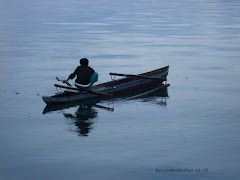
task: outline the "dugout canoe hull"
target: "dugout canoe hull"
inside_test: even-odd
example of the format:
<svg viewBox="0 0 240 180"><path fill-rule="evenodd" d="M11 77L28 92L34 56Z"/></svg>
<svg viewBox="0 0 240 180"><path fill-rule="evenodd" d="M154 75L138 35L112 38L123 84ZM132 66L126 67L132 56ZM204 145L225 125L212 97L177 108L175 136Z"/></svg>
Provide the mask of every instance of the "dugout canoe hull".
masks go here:
<svg viewBox="0 0 240 180"><path fill-rule="evenodd" d="M165 88L169 86L169 84L163 84L163 80L161 79L160 78L167 78L168 73L169 69L169 65L164 67L160 68L152 71L140 74L139 75L157 78L159 78L160 79L147 79L135 77L131 77L123 78L104 83L96 85L93 86L92 89L97 92L108 94L118 95L121 94L128 94L128 93L138 89L150 88L148 87L159 85L158 89ZM90 99L107 98L112 98L101 95L88 93L86 92L72 92L66 91L52 96L44 96L42 97L43 101L47 104L57 104L70 102L81 101L85 101Z"/></svg>

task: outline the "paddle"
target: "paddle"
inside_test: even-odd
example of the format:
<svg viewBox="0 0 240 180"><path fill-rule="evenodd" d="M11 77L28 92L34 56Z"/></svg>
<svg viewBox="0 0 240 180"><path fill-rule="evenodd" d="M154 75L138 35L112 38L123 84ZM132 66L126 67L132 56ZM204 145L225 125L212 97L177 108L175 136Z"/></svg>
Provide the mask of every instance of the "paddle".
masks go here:
<svg viewBox="0 0 240 180"><path fill-rule="evenodd" d="M72 87L70 83L66 82L63 82L63 80L62 80L57 77L56 78L57 80L62 82L67 84L68 86Z"/></svg>
<svg viewBox="0 0 240 180"><path fill-rule="evenodd" d="M114 96L111 94L101 93L99 92L86 89L80 89L72 87L62 86L63 85L54 84L55 87L58 87L67 89L76 90L82 92L80 91L87 92L93 94L95 94L105 96Z"/></svg>
<svg viewBox="0 0 240 180"><path fill-rule="evenodd" d="M94 105L92 105L99 108L108 110L109 111L114 111L114 108L107 107L102 105L96 104Z"/></svg>
<svg viewBox="0 0 240 180"><path fill-rule="evenodd" d="M134 77L144 79L159 80L166 81L166 78L151 77L150 76L138 75L127 74L113 73L109 73L109 75L123 76L126 77Z"/></svg>

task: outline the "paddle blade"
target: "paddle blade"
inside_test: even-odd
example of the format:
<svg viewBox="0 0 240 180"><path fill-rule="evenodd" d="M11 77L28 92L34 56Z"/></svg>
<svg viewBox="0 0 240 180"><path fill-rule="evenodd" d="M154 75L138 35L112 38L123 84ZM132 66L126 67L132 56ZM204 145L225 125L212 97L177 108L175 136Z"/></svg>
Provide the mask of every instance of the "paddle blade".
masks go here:
<svg viewBox="0 0 240 180"><path fill-rule="evenodd" d="M63 82L63 80L62 80L57 77L56 78L57 80L67 84L68 86L72 87L70 83L68 82Z"/></svg>
<svg viewBox="0 0 240 180"><path fill-rule="evenodd" d="M71 87L72 87L70 83L66 82L67 85Z"/></svg>

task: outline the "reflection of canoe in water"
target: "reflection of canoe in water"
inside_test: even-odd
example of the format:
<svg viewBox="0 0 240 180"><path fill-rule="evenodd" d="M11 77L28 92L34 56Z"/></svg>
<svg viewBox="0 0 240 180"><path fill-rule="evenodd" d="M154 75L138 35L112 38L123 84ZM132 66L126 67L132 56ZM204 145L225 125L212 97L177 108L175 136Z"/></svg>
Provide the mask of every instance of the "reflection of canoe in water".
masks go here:
<svg viewBox="0 0 240 180"><path fill-rule="evenodd" d="M47 104L55 104L71 102L78 101L82 101L91 99L104 98L102 97L109 98L112 96L105 96L108 95L122 95L126 94L127 95L135 91L147 89L151 87L156 87L155 90L160 90L169 86L169 84L162 84L163 81L166 81L166 78L168 74L169 66L167 66L156 70L141 74L137 75L128 75L124 74L110 73L110 75L126 76L124 77L126 78L119 79L93 86L92 88L92 92L88 91L78 92L72 92L66 91L53 96L43 96L43 101ZM153 92L154 90L154 89L149 90L151 91L146 91L139 95L145 95L149 92ZM59 85L55 86L60 87L68 89L76 89ZM135 98L138 97L137 95Z"/></svg>
<svg viewBox="0 0 240 180"><path fill-rule="evenodd" d="M99 102L101 101L97 100L88 100L86 101L78 101L70 102L55 104L50 104L46 105L46 107L44 109L43 114L45 114L56 111L60 111L71 108L76 107L94 107L102 109L105 109L109 111L114 111L114 108L106 106L100 105Z"/></svg>

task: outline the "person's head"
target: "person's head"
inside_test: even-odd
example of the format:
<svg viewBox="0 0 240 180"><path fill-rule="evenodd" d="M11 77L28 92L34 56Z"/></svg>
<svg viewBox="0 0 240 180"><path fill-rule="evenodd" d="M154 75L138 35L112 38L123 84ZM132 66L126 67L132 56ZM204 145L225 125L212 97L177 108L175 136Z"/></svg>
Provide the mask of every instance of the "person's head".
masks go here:
<svg viewBox="0 0 240 180"><path fill-rule="evenodd" d="M89 60L87 58L83 58L81 59L80 60L80 64L83 66L88 66Z"/></svg>

